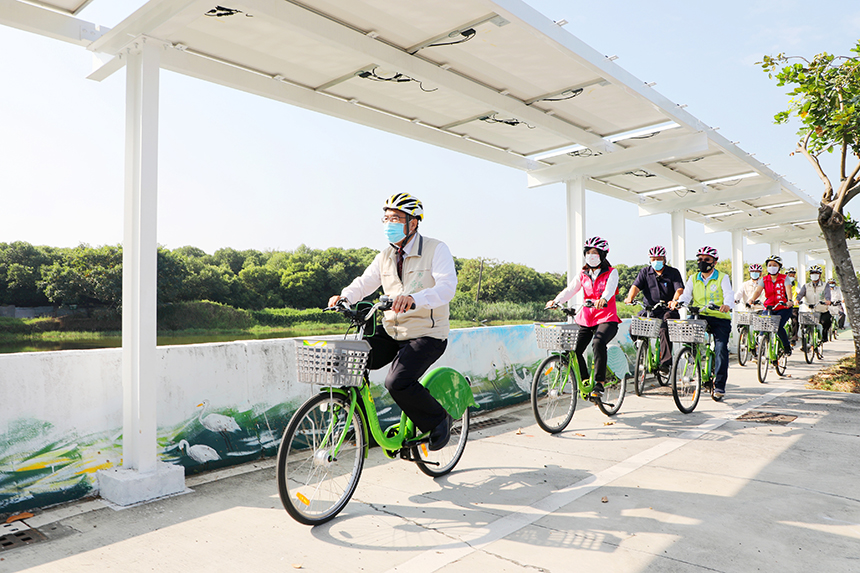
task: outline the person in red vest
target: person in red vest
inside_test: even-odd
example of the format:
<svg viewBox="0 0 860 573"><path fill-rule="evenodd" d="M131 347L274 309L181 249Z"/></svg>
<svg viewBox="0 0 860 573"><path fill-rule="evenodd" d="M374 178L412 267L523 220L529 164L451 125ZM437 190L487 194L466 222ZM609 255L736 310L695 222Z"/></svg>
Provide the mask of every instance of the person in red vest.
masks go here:
<svg viewBox="0 0 860 573"><path fill-rule="evenodd" d="M774 315L780 316L779 326L777 334L783 345L786 354L790 356L792 352L790 343L784 327L792 315L791 288L791 282L786 275L780 272L783 266L781 257L777 255L771 255L765 260L767 275L759 278L757 287L752 296L752 300L757 300L762 291L765 293L764 307L768 308L772 307Z"/></svg>
<svg viewBox="0 0 860 573"><path fill-rule="evenodd" d="M561 292L552 300L547 302L546 307L563 303L571 299L579 290L583 290L585 300L593 300L594 307L583 307L576 316L576 321L581 327L575 350L582 378L588 378L587 365L583 354L591 339L594 358L595 387L591 397L598 398L602 396L606 374L607 356L606 346L616 335L620 321L616 307L616 296L618 292L619 274L608 262L609 242L600 237L591 237L584 244L585 264L579 274L574 276L566 289Z"/></svg>

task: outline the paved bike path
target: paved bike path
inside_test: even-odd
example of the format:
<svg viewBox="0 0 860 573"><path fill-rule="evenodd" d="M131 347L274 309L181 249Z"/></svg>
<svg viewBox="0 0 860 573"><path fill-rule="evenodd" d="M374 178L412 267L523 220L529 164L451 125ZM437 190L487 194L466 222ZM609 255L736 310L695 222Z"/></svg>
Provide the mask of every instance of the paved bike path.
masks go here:
<svg viewBox="0 0 860 573"><path fill-rule="evenodd" d="M679 414L665 389L651 389L641 398L629 393L620 414L610 420L591 405L580 403L567 431L551 437L536 426L528 405L483 414L485 427L474 429L462 461L451 475L433 481L407 462L388 462L377 448L372 451L353 500L335 521L312 529L294 522L279 504L271 460L188 478L193 492L117 512L97 500L55 508L25 521L50 537L46 541L0 553L0 571L201 571L440 571L733 571L860 570L860 495L857 491L860 454L860 396L806 390L803 383L821 364L806 365L797 353L789 362L791 378L779 379L771 369L767 385L758 384L754 366L739 367L733 357L726 400L719 404L704 396L694 414ZM844 339L825 345L825 365L853 350L853 342ZM784 425L736 419L743 413L783 415Z"/></svg>

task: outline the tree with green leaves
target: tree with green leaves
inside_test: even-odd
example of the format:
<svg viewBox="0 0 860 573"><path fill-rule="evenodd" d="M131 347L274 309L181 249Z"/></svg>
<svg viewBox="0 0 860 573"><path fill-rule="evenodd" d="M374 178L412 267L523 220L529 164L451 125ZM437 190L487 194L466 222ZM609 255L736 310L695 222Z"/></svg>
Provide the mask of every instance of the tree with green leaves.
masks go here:
<svg viewBox="0 0 860 573"><path fill-rule="evenodd" d="M792 86L788 108L775 114L775 122L781 124L795 118L801 125L797 133L799 140L794 152L806 158L822 182L824 188L819 209L818 221L842 289L845 303L853 331L857 368L860 372L860 290L847 244L848 232L856 231L856 225L846 225L845 205L860 193L860 56L860 40L851 51L859 56L837 56L826 53L819 54L810 59L781 53L775 56L765 56L760 64L769 77L776 78L778 86ZM823 153L838 153L838 180L826 174L820 159Z"/></svg>

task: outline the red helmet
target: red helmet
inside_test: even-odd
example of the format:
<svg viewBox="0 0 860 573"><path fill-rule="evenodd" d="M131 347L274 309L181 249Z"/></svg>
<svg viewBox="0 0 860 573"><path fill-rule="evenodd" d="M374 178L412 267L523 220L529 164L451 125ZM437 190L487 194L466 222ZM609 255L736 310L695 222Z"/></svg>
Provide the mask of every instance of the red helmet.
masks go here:
<svg viewBox="0 0 860 573"><path fill-rule="evenodd" d="M609 250L609 242L606 240L598 236L589 238L585 241L584 248L587 252L588 249L595 248L608 254Z"/></svg>
<svg viewBox="0 0 860 573"><path fill-rule="evenodd" d="M709 246L702 246L697 253L697 257L699 256L706 255L711 257L715 259L715 260L719 260L718 252L716 248Z"/></svg>

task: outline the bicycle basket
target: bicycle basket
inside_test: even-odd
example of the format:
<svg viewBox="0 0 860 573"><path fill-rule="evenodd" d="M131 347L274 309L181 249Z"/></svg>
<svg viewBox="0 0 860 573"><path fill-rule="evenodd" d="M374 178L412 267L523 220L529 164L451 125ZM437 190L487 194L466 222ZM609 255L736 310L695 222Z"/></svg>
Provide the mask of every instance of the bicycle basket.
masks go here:
<svg viewBox="0 0 860 573"><path fill-rule="evenodd" d="M298 377L298 382L316 384L323 386L360 386L363 381L363 373L366 366L371 344L364 340L323 340L301 339L296 341L296 357Z"/></svg>
<svg viewBox="0 0 860 573"><path fill-rule="evenodd" d="M754 315L751 320L751 329L760 332L771 332L773 333L778 332L780 320L779 315Z"/></svg>
<svg viewBox="0 0 860 573"><path fill-rule="evenodd" d="M703 320L668 320L669 337L672 342L689 343L704 343L707 326L707 322Z"/></svg>
<svg viewBox="0 0 860 573"><path fill-rule="evenodd" d="M580 326L576 324L557 324L535 323L535 334L538 348L550 350L574 350L576 345Z"/></svg>
<svg viewBox="0 0 860 573"><path fill-rule="evenodd" d="M631 319L630 332L631 336L637 336L651 338L658 338L663 321L662 319L656 318L648 318L636 316Z"/></svg>
<svg viewBox="0 0 860 573"><path fill-rule="evenodd" d="M737 325L751 325L751 316L755 313L747 312L736 312L737 320Z"/></svg>
<svg viewBox="0 0 860 573"><path fill-rule="evenodd" d="M798 316L800 325L815 325L819 323L819 317L818 313L812 312L800 312Z"/></svg>

